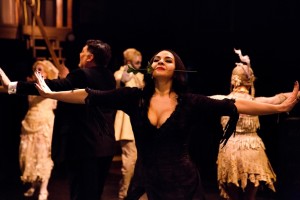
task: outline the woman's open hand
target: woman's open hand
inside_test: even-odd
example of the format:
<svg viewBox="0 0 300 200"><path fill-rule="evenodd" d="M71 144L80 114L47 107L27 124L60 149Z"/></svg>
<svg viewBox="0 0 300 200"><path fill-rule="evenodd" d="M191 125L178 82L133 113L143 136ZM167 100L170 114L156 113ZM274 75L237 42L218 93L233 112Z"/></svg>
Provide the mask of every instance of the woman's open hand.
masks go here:
<svg viewBox="0 0 300 200"><path fill-rule="evenodd" d="M40 95L44 97L48 97L50 93L52 93L51 89L48 86L45 82L44 78L43 77L39 71L35 71L34 75L36 79L36 82L35 86L40 94Z"/></svg>
<svg viewBox="0 0 300 200"><path fill-rule="evenodd" d="M288 112L292 110L295 105L299 102L300 98L298 95L299 89L299 83L297 80L294 85L293 91L292 91L291 95L288 96L286 100L281 103L280 106L282 110L282 112Z"/></svg>

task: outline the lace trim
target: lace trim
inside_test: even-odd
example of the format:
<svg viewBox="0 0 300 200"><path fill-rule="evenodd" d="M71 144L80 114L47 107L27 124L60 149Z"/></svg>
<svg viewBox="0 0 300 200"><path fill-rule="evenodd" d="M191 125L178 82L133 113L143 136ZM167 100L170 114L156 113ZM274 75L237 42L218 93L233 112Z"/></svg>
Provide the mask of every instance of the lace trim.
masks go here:
<svg viewBox="0 0 300 200"><path fill-rule="evenodd" d="M258 116L252 116L240 114L237 124L236 129L236 133L243 133L256 132L256 130L260 128L260 125ZM230 118L227 116L223 116L221 119L221 123L224 128Z"/></svg>
<svg viewBox="0 0 300 200"><path fill-rule="evenodd" d="M222 197L228 198L226 191L226 183L232 183L241 188L244 189L246 188L248 180L252 182L257 187L261 181L265 183L269 188L275 192L275 189L273 184L276 180L276 176L271 166L265 153L265 147L260 137L255 133L248 133L246 134L238 134L234 137L230 138L227 145L223 148L220 147L217 164L218 164L218 179L220 192Z"/></svg>

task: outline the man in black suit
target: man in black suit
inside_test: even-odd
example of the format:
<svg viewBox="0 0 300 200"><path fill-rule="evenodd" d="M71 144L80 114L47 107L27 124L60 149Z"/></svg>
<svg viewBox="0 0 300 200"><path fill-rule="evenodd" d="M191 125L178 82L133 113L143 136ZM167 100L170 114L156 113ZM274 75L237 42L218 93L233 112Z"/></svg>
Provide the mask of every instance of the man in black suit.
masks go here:
<svg viewBox="0 0 300 200"><path fill-rule="evenodd" d="M52 156L54 161L66 161L68 176L70 183L70 192L71 200L99 200L103 191L105 180L108 174L114 153L115 138L113 125L115 114L114 110L101 110L97 107L59 102L58 108L60 112L64 112L64 117L56 117L54 125L54 132L52 146ZM52 91L70 90L78 88L90 88L102 90L108 90L116 88L115 80L113 75L107 66L111 58L111 47L106 43L99 40L88 40L80 53L80 57L79 68L71 71L65 78L45 81ZM15 94L24 95L34 94L39 95L33 82L11 82L1 69L1 79L3 86L7 89L9 94Z"/></svg>

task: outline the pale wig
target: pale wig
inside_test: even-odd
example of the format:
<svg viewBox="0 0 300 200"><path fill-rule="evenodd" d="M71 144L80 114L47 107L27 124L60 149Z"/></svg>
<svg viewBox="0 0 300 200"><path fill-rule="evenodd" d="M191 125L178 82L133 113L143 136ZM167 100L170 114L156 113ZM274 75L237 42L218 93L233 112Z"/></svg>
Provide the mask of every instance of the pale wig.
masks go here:
<svg viewBox="0 0 300 200"><path fill-rule="evenodd" d="M40 65L42 65L47 75L47 78L51 80L52 79L57 79L58 77L59 72L57 68L53 65L53 63L47 60L39 60L34 63L32 69L33 67L33 71L35 71L37 66Z"/></svg>
<svg viewBox="0 0 300 200"><path fill-rule="evenodd" d="M250 93L254 98L255 92L254 84L255 78L255 77L252 69L250 63L250 59L247 55L243 56L241 52L241 50L238 50L234 49L235 53L237 53L238 54L241 61L242 62L236 63L236 67L233 69L231 79L231 91L237 87L240 86L245 86L249 89L251 90Z"/></svg>
<svg viewBox="0 0 300 200"><path fill-rule="evenodd" d="M141 52L134 48L130 48L126 49L123 53L124 60L124 64L127 64L127 61L131 61L133 60L135 56L142 56Z"/></svg>

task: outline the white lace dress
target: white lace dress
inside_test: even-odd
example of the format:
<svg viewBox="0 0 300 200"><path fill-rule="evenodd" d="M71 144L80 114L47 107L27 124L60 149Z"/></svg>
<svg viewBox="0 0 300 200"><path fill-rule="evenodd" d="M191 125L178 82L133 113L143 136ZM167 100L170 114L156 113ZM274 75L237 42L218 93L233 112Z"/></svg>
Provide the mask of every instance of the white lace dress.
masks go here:
<svg viewBox="0 0 300 200"><path fill-rule="evenodd" d="M53 166L53 162L51 158L51 145L53 129L54 119L54 113L53 111L56 107L56 100L46 99L40 96L28 96L29 104L29 108L22 122L21 134L19 150L19 159L21 171L22 172L21 179L24 182L33 182L39 180L49 179L50 177Z"/></svg>

